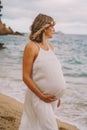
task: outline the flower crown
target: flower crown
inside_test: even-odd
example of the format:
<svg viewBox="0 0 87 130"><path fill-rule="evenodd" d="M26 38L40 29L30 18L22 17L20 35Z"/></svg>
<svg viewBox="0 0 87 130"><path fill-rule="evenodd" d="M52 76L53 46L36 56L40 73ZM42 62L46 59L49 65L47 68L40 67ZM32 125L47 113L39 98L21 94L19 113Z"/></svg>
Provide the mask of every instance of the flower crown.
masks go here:
<svg viewBox="0 0 87 130"><path fill-rule="evenodd" d="M40 28L37 32L33 34L32 39L33 37L33 41L45 28L51 27L49 26L54 26L56 24L54 23L56 22L52 21L51 22L46 24Z"/></svg>

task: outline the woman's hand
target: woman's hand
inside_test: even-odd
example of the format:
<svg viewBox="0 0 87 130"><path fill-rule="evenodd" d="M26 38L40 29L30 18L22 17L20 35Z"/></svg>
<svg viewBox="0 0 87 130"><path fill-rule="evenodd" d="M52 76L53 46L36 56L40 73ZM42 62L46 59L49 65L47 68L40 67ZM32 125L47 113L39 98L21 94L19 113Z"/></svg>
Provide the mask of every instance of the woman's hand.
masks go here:
<svg viewBox="0 0 87 130"><path fill-rule="evenodd" d="M59 107L61 103L61 101L62 100L58 99L57 107Z"/></svg>
<svg viewBox="0 0 87 130"><path fill-rule="evenodd" d="M46 94L41 94L43 95L39 98L42 100L47 103L49 103L57 100L58 99L54 96Z"/></svg>

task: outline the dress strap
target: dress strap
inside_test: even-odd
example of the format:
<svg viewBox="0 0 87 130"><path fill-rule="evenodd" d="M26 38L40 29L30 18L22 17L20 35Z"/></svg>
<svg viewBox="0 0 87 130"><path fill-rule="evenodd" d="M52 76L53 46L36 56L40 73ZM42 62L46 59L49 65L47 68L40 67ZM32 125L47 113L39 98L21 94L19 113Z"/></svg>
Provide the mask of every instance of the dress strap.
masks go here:
<svg viewBox="0 0 87 130"><path fill-rule="evenodd" d="M40 47L38 43L35 43L36 47L37 45L38 50L40 50Z"/></svg>
<svg viewBox="0 0 87 130"><path fill-rule="evenodd" d="M40 48L46 51L48 51L44 49L37 43L35 43L39 51L40 49ZM47 43L48 50L52 50L49 44Z"/></svg>
<svg viewBox="0 0 87 130"><path fill-rule="evenodd" d="M49 43L47 45L50 50L52 51L52 49Z"/></svg>
<svg viewBox="0 0 87 130"><path fill-rule="evenodd" d="M51 49L49 44L47 42L48 49Z"/></svg>

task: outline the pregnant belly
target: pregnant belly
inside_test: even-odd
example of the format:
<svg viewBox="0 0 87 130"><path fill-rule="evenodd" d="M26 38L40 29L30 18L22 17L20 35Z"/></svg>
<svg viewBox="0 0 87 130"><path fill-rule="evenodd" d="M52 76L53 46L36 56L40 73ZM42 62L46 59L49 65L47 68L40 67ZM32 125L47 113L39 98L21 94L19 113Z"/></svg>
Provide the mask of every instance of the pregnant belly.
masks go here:
<svg viewBox="0 0 87 130"><path fill-rule="evenodd" d="M35 82L37 86L42 92L46 94L50 94L56 96L58 98L59 98L64 94L66 87L65 81L63 77L59 78L55 79L57 78L52 78L51 80L47 78L38 80L39 81L35 81Z"/></svg>
<svg viewBox="0 0 87 130"><path fill-rule="evenodd" d="M47 93L55 96L59 98L60 97L63 95L66 87L65 81L61 67L59 63L57 64L50 64L50 66L48 67L45 66L45 67L40 68L40 70L36 71L33 71L33 75L32 77L37 86L43 93ZM36 68L35 70L37 70ZM39 73L37 72L39 71Z"/></svg>

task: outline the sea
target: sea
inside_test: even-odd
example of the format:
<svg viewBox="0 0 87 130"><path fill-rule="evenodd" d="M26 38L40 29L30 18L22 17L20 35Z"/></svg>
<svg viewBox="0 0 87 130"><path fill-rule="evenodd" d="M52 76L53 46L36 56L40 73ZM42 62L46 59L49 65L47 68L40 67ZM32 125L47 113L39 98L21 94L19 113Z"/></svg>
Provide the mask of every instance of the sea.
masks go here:
<svg viewBox="0 0 87 130"><path fill-rule="evenodd" d="M55 53L57 57L60 61L62 66L64 77L66 81L67 87L66 91L64 95L61 99L61 104L56 113L57 117L62 120L75 125L81 130L87 130L87 35L67 34L54 34L54 37L47 42L51 42L53 44L55 49ZM29 42L28 35L28 34L23 35L25 36L11 35L0 36L0 43L4 43L4 49L0 49L0 93L2 93L12 97L19 101L24 102L25 93L27 86L23 83L22 78L22 63L23 53L25 45Z"/></svg>

